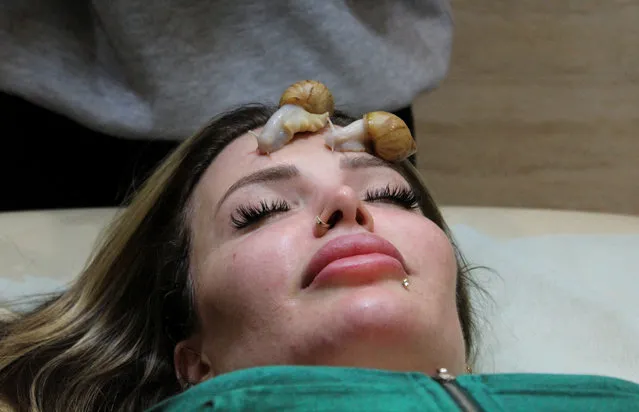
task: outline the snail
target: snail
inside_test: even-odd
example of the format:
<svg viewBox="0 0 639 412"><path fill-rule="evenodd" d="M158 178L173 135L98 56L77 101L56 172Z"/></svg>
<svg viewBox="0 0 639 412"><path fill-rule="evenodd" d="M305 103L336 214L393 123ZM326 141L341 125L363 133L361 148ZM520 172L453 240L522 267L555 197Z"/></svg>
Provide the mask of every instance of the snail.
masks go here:
<svg viewBox="0 0 639 412"><path fill-rule="evenodd" d="M408 127L402 119L391 113L380 111L366 113L362 119L356 121L341 129L336 130L329 134L325 135L325 142L327 146L336 151L366 151L389 162L400 162L416 152L416 144Z"/></svg>
<svg viewBox="0 0 639 412"><path fill-rule="evenodd" d="M311 80L305 80L293 84L285 90L280 100L280 108L273 114L264 127L261 134L257 136L258 146L258 152L268 154L280 149L292 139L296 133L305 132L317 132L331 122L329 117L334 111L334 103L332 95L327 87L319 82Z"/></svg>
<svg viewBox="0 0 639 412"><path fill-rule="evenodd" d="M334 99L328 87L318 81L310 80L304 80L296 83L287 88L281 97L279 104L280 107L288 104L292 104L300 106L310 113L321 114L328 112L331 116L334 112Z"/></svg>
<svg viewBox="0 0 639 412"><path fill-rule="evenodd" d="M258 152L268 154L280 149L287 143L292 140L295 134L301 132L315 132L325 127L328 121L329 116L328 112L321 114L317 114L309 113L300 106L290 104L286 104L270 117L259 136L257 136L258 146Z"/></svg>

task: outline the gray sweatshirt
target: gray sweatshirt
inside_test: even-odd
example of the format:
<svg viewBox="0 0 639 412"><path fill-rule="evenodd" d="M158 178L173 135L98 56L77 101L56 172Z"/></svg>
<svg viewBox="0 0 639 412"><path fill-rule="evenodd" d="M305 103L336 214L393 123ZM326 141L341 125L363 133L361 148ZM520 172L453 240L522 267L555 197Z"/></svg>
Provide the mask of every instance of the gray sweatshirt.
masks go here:
<svg viewBox="0 0 639 412"><path fill-rule="evenodd" d="M116 136L134 138L184 139L215 114L246 103L277 103L282 92L290 84L301 79L316 79L326 84L333 93L337 107L354 115L374 110L395 110L409 105L418 93L435 87L447 72L452 38L452 22L448 0L34 0L0 0L0 89L67 116L93 129Z"/></svg>

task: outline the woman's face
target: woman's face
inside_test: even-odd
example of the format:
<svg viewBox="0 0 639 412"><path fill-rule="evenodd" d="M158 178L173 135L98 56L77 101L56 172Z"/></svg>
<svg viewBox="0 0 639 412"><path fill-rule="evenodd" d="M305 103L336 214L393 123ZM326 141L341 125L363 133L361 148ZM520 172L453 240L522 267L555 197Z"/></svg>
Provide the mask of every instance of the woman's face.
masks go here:
<svg viewBox="0 0 639 412"><path fill-rule="evenodd" d="M400 174L369 154L332 152L324 146L321 134L302 135L270 156L258 155L256 139L247 134L233 141L212 163L195 190L190 224L192 229L191 273L194 279L196 306L201 323L199 333L176 347L176 367L191 383L234 370L255 366L281 364L346 366L419 371L432 375L441 366L461 374L464 366L464 345L456 307L456 263L451 245L443 231L414 207L410 187ZM324 230L316 224L315 215L333 218L333 227ZM401 284L405 277L409 282L408 290Z"/></svg>

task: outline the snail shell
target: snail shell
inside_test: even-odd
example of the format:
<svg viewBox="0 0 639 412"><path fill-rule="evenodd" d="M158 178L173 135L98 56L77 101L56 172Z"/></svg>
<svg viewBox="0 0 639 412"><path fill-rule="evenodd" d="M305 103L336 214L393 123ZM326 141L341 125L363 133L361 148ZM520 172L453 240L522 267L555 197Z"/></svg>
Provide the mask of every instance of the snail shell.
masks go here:
<svg viewBox="0 0 639 412"><path fill-rule="evenodd" d="M331 116L334 112L334 100L329 88L320 82L313 80L304 80L293 84L284 91L279 103L280 107L289 104L300 106L310 113L321 114L328 112Z"/></svg>
<svg viewBox="0 0 639 412"><path fill-rule="evenodd" d="M408 127L402 119L391 113L378 111L365 114L362 119L355 121L347 126L334 132L325 135L325 144L334 151L353 152L366 151L389 162L398 162L405 159L416 152L416 144Z"/></svg>
<svg viewBox="0 0 639 412"><path fill-rule="evenodd" d="M380 111L364 114L365 127L371 140L373 153L377 156L385 160L392 162L398 162L405 159L417 151L416 143L406 123L400 118L392 113Z"/></svg>
<svg viewBox="0 0 639 412"><path fill-rule="evenodd" d="M267 154L271 153L281 148L290 141L291 141L296 133L305 132L315 132L325 127L328 121L329 113L317 114L313 114L308 112L301 107L296 105L287 104L281 107L268 121L264 127L261 134L257 137L258 145L258 152Z"/></svg>

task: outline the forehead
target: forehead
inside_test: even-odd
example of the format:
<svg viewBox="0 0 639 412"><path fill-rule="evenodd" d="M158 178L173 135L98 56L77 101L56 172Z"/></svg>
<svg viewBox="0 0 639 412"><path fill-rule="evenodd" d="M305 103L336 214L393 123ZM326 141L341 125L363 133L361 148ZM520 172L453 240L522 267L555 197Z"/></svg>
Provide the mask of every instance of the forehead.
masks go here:
<svg viewBox="0 0 639 412"><path fill-rule="evenodd" d="M299 134L290 142L281 149L268 155L257 153L257 140L255 136L247 133L239 137L229 144L214 160L205 175L215 176L218 183L231 183L252 172L284 162L290 162L301 157L308 161L314 159L318 160L331 151L324 147L324 141L321 134ZM262 129L257 129L255 133L260 133Z"/></svg>
<svg viewBox="0 0 639 412"><path fill-rule="evenodd" d="M295 136L294 140L286 145L281 149L268 155L258 154L256 137L250 134L242 135L229 144L216 158L211 164L203 176L195 192L195 201L207 199L207 202L215 203L221 199L228 188L240 179L254 172L282 164L293 164L303 172L307 172L319 176L330 168L334 168L343 163L346 158L354 158L372 160L377 158L367 153L351 153L333 152L325 145L322 133L303 133ZM388 171L401 179L401 174L389 167ZM379 164L388 164L380 159ZM256 132L260 132L259 128Z"/></svg>

